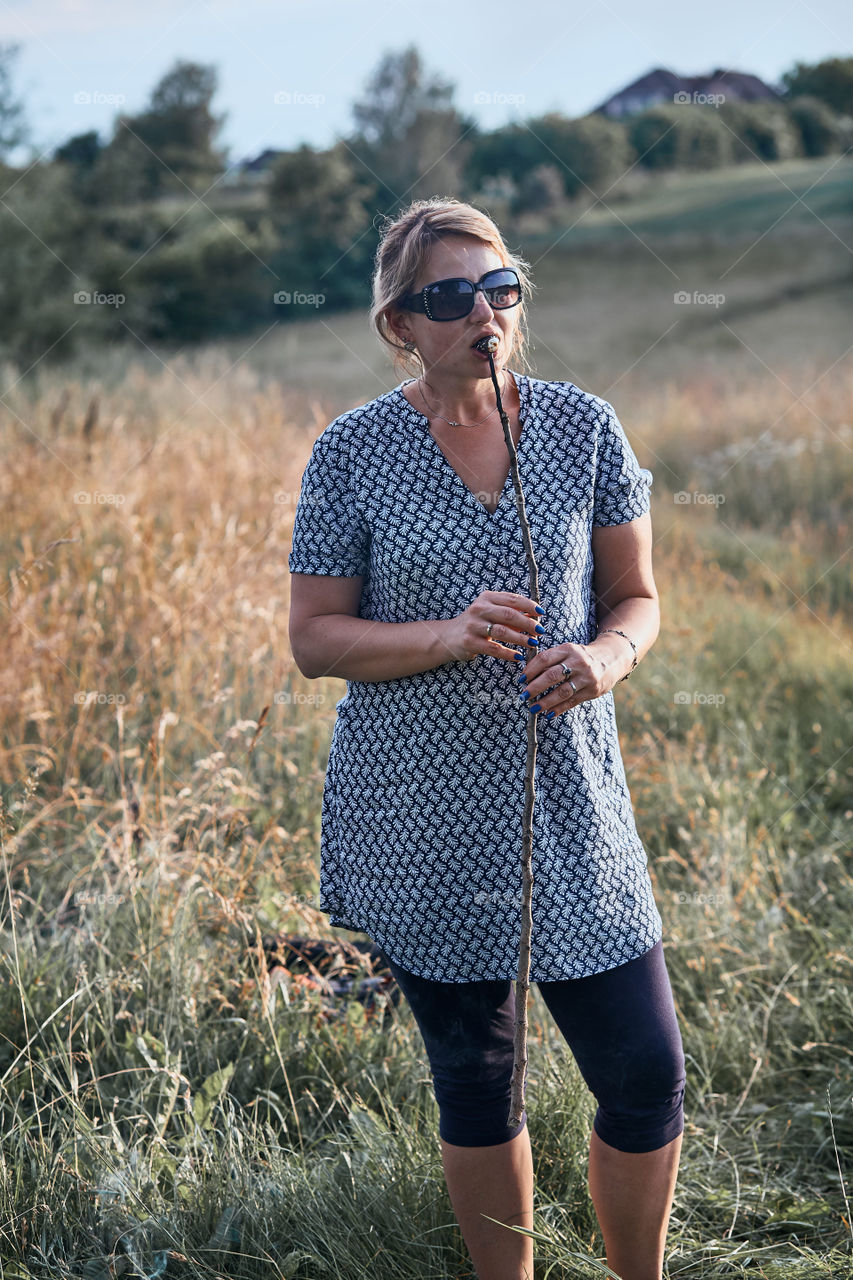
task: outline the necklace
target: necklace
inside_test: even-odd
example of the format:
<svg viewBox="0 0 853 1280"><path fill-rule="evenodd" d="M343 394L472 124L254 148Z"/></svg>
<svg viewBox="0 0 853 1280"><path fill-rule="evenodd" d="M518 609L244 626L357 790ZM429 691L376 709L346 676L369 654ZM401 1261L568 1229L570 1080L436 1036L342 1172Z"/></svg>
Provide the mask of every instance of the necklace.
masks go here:
<svg viewBox="0 0 853 1280"><path fill-rule="evenodd" d="M495 406L485 418L473 424L466 424L448 419L433 409L426 400L422 387L419 385L419 389L422 399L432 415L446 422L453 427L473 427L481 425L497 412L497 406ZM504 385L501 392L505 391L506 381L504 378Z"/></svg>

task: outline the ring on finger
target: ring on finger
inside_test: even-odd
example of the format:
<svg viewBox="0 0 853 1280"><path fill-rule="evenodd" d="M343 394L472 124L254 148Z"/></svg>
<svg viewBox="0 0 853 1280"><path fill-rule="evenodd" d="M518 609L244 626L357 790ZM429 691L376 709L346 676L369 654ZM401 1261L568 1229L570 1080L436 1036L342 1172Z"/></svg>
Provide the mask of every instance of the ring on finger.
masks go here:
<svg viewBox="0 0 853 1280"><path fill-rule="evenodd" d="M487 639L491 639L491 632L494 624L490 621L487 625L485 635Z"/></svg>
<svg viewBox="0 0 853 1280"><path fill-rule="evenodd" d="M559 664L565 674L564 675L564 680L567 680L572 674L572 669L565 664L566 663L561 661Z"/></svg>
<svg viewBox="0 0 853 1280"><path fill-rule="evenodd" d="M578 692L573 680L569 679L568 683L574 692L569 696L575 696Z"/></svg>

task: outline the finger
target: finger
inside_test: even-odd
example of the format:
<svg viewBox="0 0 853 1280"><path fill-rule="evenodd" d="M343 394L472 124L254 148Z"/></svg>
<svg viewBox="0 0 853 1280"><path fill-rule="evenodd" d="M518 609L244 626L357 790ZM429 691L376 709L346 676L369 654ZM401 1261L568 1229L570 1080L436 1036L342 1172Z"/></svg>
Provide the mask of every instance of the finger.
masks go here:
<svg viewBox="0 0 853 1280"><path fill-rule="evenodd" d="M515 598L508 593L492 593L495 597L504 596L503 600L496 598L493 602L497 616L494 620L499 622L508 627L527 634L536 634L536 626L542 626L542 617L531 609L525 609L520 607Z"/></svg>
<svg viewBox="0 0 853 1280"><path fill-rule="evenodd" d="M566 714L577 708L581 704L576 699L569 702L563 701L552 706L542 703L540 711L536 714L545 719L546 723L550 723L557 718Z"/></svg>
<svg viewBox="0 0 853 1280"><path fill-rule="evenodd" d="M537 714L545 716L551 710L562 713L575 707L581 702L588 700L588 688L583 685L577 686L575 692L568 686L568 682L563 682L556 688L551 688L548 693L538 692L534 689L529 690L526 684L520 685L519 696L523 706L539 705L540 710Z"/></svg>
<svg viewBox="0 0 853 1280"><path fill-rule="evenodd" d="M508 605L514 609L528 616L542 617L546 612L543 606L531 598L515 593L500 591L494 591L486 593L498 604Z"/></svg>
<svg viewBox="0 0 853 1280"><path fill-rule="evenodd" d="M519 608L526 612L544 613L545 609L540 603L530 598L517 593L499 593L508 596L514 607Z"/></svg>
<svg viewBox="0 0 853 1280"><path fill-rule="evenodd" d="M565 663L578 684L577 658L573 661L565 646L561 646L556 655L552 649L541 651L525 664L525 670L527 681L524 686L533 692L532 686L534 681L542 679L536 687L535 692L544 694L546 690L565 681L568 677L560 665L561 661Z"/></svg>
<svg viewBox="0 0 853 1280"><path fill-rule="evenodd" d="M482 636L484 643L488 646L487 651L490 656L511 656L520 653L526 658L528 654L534 654L538 647L538 637L522 635L514 629L509 628L500 623L493 623L489 636Z"/></svg>
<svg viewBox="0 0 853 1280"><path fill-rule="evenodd" d="M513 608L503 607L498 612L498 616L493 622L493 635L497 632L499 638L506 642L523 645L529 645L531 638L538 646L544 633L545 629L539 621L536 615L529 615L521 614Z"/></svg>
<svg viewBox="0 0 853 1280"><path fill-rule="evenodd" d="M539 643L539 636L520 631L514 626L507 626L497 621L492 626L489 636L487 640L490 644L489 654L493 652L497 655L497 646L499 645L507 652L515 653L519 650L524 658L537 652ZM509 651L508 646L516 646L513 650Z"/></svg>

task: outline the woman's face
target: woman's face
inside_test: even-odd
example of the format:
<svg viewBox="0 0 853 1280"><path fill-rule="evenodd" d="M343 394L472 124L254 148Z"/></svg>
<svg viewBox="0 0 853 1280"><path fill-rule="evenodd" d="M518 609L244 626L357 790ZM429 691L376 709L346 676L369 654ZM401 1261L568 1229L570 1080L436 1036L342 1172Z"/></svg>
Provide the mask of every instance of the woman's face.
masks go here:
<svg viewBox="0 0 853 1280"><path fill-rule="evenodd" d="M426 315L400 310L389 318L390 325L401 341L411 340L416 344L428 378L431 371L441 376L461 378L490 378L489 362L472 349L472 343L489 330L500 338L500 346L494 357L496 368L505 367L509 358L523 302L518 306L505 310L493 309L481 290L477 290L472 311L461 319L449 321L432 321ZM461 277L477 283L486 272L504 265L496 251L469 235L454 235L436 243L420 276L414 283L411 292L417 292L432 282L453 277Z"/></svg>

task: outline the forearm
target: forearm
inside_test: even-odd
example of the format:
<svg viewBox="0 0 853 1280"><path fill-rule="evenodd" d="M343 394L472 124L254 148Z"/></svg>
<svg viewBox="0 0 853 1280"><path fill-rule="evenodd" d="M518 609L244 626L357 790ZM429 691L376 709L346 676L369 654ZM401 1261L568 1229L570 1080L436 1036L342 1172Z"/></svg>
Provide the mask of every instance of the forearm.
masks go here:
<svg viewBox="0 0 853 1280"><path fill-rule="evenodd" d="M314 617L304 629L298 647L300 656L296 660L301 672L309 679L331 676L349 680L370 682L395 679L429 670L455 659L444 641L447 620L431 619L400 623L390 623L360 618L347 614L326 614Z"/></svg>
<svg viewBox="0 0 853 1280"><path fill-rule="evenodd" d="M660 613L658 599L648 597L630 597L608 609L599 602L598 611L598 637L586 647L602 659L607 667L613 667L618 682L632 669L634 655L631 646L624 637L604 628L615 628L626 633L637 647L637 660L638 664L656 641L660 624Z"/></svg>

